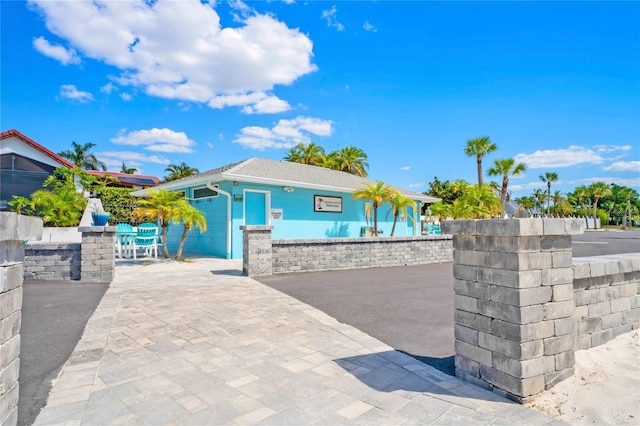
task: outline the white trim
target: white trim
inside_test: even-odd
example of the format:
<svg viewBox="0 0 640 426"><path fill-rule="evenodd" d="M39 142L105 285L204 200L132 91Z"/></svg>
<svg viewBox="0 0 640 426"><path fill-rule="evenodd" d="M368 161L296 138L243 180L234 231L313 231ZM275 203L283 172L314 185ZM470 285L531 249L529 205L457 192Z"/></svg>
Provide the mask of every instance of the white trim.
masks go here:
<svg viewBox="0 0 640 426"><path fill-rule="evenodd" d="M265 194L265 213L266 225L271 225L271 218L270 214L271 202L270 197L271 199L271 191L245 188L243 190L243 225L247 226L246 221L246 192L263 193Z"/></svg>

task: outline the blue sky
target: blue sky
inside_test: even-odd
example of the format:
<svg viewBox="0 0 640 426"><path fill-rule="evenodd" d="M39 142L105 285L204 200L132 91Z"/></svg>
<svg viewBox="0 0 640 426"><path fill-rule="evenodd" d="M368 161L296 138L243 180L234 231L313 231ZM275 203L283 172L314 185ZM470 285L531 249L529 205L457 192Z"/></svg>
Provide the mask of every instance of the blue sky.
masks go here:
<svg viewBox="0 0 640 426"><path fill-rule="evenodd" d="M529 165L527 173L509 184L517 197L544 186L538 175L553 171L560 177L554 188L565 192L597 180L640 188L640 2L300 2L171 2L161 1L61 1L1 2L1 130L14 128L56 152L70 148L72 141L97 144L93 152L114 171L119 171L123 161L143 173L164 177L167 164L184 162L203 171L255 156L280 160L295 143L315 142L329 151L354 144L369 155L369 178L422 193L433 178L476 182L476 161L462 153L468 139L488 134L499 150L484 159L485 172L494 159L512 157Z"/></svg>

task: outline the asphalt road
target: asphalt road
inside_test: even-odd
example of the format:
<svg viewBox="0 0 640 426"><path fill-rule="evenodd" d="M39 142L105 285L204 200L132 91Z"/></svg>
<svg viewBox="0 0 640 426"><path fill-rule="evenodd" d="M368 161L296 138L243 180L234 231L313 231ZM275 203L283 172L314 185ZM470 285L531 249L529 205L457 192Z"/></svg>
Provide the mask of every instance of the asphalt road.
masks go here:
<svg viewBox="0 0 640 426"><path fill-rule="evenodd" d="M417 266L286 274L258 278L259 281L323 311L342 322L349 324L375 337L396 349L411 355L449 374L454 374L453 299L453 280L452 263ZM619 231L588 231L582 235L573 237L573 256L578 257L636 252L640 252L640 230Z"/></svg>
<svg viewBox="0 0 640 426"><path fill-rule="evenodd" d="M19 383L18 425L31 425L45 403L51 387L51 381L56 378L60 370L69 357L80 338L87 322L97 307L108 287L109 283L80 283L76 281L25 281L23 287L23 298L21 332L20 374Z"/></svg>

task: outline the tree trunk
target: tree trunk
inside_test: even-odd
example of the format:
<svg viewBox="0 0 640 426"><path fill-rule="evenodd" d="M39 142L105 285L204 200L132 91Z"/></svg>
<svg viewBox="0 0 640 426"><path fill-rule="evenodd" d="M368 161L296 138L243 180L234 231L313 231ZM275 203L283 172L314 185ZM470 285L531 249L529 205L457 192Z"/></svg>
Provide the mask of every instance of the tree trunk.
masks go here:
<svg viewBox="0 0 640 426"><path fill-rule="evenodd" d="M508 177L505 175L503 178L503 180L501 192L501 197L500 201L502 206L503 214L506 213L506 208L505 210L507 194L508 182Z"/></svg>
<svg viewBox="0 0 640 426"><path fill-rule="evenodd" d="M482 187L483 186L482 167L482 158L481 156L477 156L477 167L478 181L479 187Z"/></svg>
<svg viewBox="0 0 640 426"><path fill-rule="evenodd" d="M547 205L547 217L550 217L550 208L551 190L551 183L549 180L547 183L548 188Z"/></svg>
<svg viewBox="0 0 640 426"><path fill-rule="evenodd" d="M597 220L597 206L599 198L600 197L594 197L593 208L593 215L594 225L594 229L597 229L596 218Z"/></svg>
<svg viewBox="0 0 640 426"><path fill-rule="evenodd" d="M392 227L391 233L390 236L393 236L395 231L398 215L398 213L394 213L394 221Z"/></svg>
<svg viewBox="0 0 640 426"><path fill-rule="evenodd" d="M375 202L373 205L374 213L373 211L374 231L375 236L378 236L378 219L377 221L378 215L378 206Z"/></svg>
<svg viewBox="0 0 640 426"><path fill-rule="evenodd" d="M180 261L181 259L183 248L189 228L186 226L184 226L183 231L179 245L179 246L176 253L175 258L176 261Z"/></svg>
<svg viewBox="0 0 640 426"><path fill-rule="evenodd" d="M167 246L167 241L166 237L167 231L167 226L169 225L166 225L162 226L162 241L163 251L163 255L165 259L169 259L169 254Z"/></svg>

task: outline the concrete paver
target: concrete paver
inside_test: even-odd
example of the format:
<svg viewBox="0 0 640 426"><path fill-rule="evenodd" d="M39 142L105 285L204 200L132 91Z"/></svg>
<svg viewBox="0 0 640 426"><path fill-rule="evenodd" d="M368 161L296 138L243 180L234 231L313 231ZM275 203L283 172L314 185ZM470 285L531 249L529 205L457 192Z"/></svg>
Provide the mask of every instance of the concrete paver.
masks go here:
<svg viewBox="0 0 640 426"><path fill-rule="evenodd" d="M241 275L241 261L203 258L188 262L118 263L115 279L88 323L81 339L53 387L46 406L36 420L35 425L65 424L76 425L129 423L134 424L437 424L552 424L553 419L439 371L295 299Z"/></svg>

